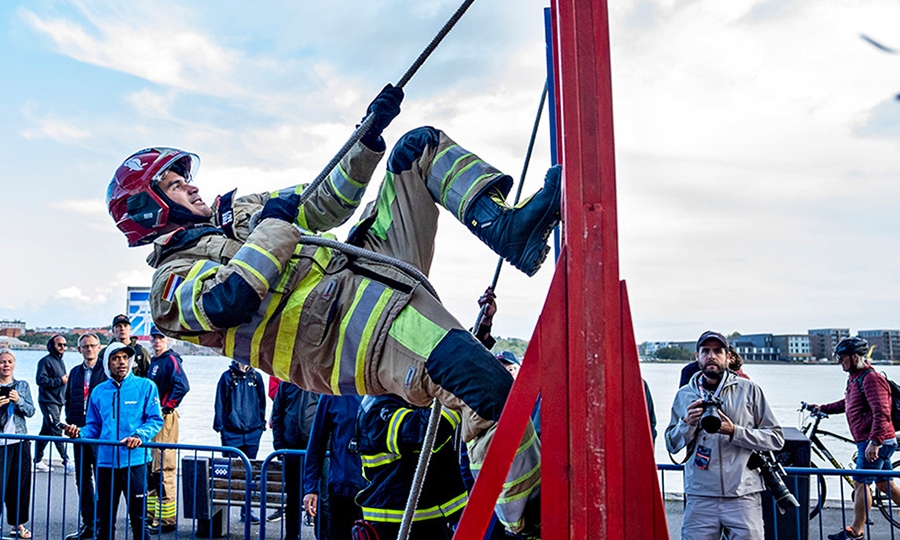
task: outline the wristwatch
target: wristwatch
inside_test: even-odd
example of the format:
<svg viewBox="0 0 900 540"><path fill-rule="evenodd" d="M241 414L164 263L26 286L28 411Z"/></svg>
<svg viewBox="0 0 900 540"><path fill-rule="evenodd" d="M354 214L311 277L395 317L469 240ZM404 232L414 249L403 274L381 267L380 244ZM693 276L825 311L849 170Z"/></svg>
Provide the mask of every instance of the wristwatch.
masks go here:
<svg viewBox="0 0 900 540"><path fill-rule="evenodd" d="M868 442L873 445L876 446L881 446L882 443L874 440L869 440Z"/></svg>

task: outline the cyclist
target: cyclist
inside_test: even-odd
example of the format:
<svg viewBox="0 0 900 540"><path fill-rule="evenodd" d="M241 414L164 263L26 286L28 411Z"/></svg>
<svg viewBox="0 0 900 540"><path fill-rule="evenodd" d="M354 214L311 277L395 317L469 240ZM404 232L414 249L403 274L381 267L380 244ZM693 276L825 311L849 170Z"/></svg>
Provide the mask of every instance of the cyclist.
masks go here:
<svg viewBox="0 0 900 540"><path fill-rule="evenodd" d="M844 399L820 406L808 405L813 410L817 409L827 414L846 413L851 434L858 449L856 469L891 470L891 457L897 447L896 435L891 420L891 391L886 379L880 374L873 370L866 355L870 344L863 338L856 336L841 340L834 351L834 356L848 376ZM836 533L828 536L829 540L862 540L864 528L872 501L868 485L874 482L874 476L853 476L855 496L853 524ZM890 494L895 504L900 505L900 487L891 482ZM887 480L875 483L880 491L887 493Z"/></svg>

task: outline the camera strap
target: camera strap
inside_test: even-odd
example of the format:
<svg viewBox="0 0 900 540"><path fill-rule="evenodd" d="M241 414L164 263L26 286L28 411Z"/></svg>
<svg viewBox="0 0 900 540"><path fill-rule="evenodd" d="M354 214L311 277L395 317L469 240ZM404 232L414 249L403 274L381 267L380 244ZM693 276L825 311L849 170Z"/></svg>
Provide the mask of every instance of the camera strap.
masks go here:
<svg viewBox="0 0 900 540"><path fill-rule="evenodd" d="M698 438L701 432L702 431L698 428L693 439L688 444L686 447L686 453L684 459L681 461L676 460L672 453L667 451L669 457L673 464L680 465L685 465L694 453L696 448ZM724 375L712 397L714 398L718 398L730 374L730 370L726 370ZM702 372L696 376L698 377L702 377ZM699 379L697 384L700 384Z"/></svg>

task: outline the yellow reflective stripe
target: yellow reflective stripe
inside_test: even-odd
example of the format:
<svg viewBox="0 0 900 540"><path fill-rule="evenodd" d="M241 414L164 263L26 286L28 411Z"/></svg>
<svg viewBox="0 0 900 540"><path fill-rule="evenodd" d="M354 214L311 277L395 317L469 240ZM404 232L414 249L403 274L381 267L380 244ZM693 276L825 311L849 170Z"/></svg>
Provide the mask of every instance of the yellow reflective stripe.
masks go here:
<svg viewBox="0 0 900 540"><path fill-rule="evenodd" d="M534 485L530 487L522 492L508 497L502 497L498 499L496 504L499 505L517 501L530 495L541 483L539 475Z"/></svg>
<svg viewBox="0 0 900 540"><path fill-rule="evenodd" d="M281 301L283 293L271 293L271 297L267 306L265 314L262 320L254 331L251 341L250 356L250 362L253 367L259 367L259 354L261 342L266 332L268 321L270 321L274 313L277 309ZM286 375L288 378L277 377L283 380L289 380L289 372Z"/></svg>
<svg viewBox="0 0 900 540"><path fill-rule="evenodd" d="M261 254L270 260L277 269L278 273L281 273L283 269L282 265L278 259L268 251L261 247L255 244L250 243L246 243L241 247L252 249L257 252Z"/></svg>
<svg viewBox="0 0 900 540"><path fill-rule="evenodd" d="M313 253L313 260L323 268L323 269L327 267L332 257L332 252L331 248L324 247L320 247ZM337 239L333 234L323 233L320 237L335 240Z"/></svg>
<svg viewBox="0 0 900 540"><path fill-rule="evenodd" d="M269 283L267 279L263 274L253 267L245 262L237 259L232 259L232 263L248 271L256 277L263 285L265 289L269 289Z"/></svg>
<svg viewBox="0 0 900 540"><path fill-rule="evenodd" d="M307 221L306 213L305 204L300 206L297 216L295 221L296 225L305 230L309 230L308 219Z"/></svg>
<svg viewBox="0 0 900 540"><path fill-rule="evenodd" d="M381 453L374 455L361 455L361 460L364 467L374 468L388 464L401 459L402 455L391 453Z"/></svg>
<svg viewBox="0 0 900 540"><path fill-rule="evenodd" d="M290 295L288 301L283 310L278 328L272 361L273 373L276 377L285 381L290 380L290 370L293 358L293 353L303 304L314 287L321 280L323 273L313 266L310 271L301 281L298 286Z"/></svg>
<svg viewBox="0 0 900 540"><path fill-rule="evenodd" d="M441 414L451 425L455 429L461 420L461 416L454 410L443 407L441 410Z"/></svg>
<svg viewBox="0 0 900 540"><path fill-rule="evenodd" d="M232 359L234 355L235 339L238 327L233 327L226 330L224 350L223 351L224 355Z"/></svg>
<svg viewBox="0 0 900 540"><path fill-rule="evenodd" d="M348 311L341 321L339 332L338 342L336 347L330 383L330 385L333 395L337 396L341 395L339 386L340 378L340 371L342 352L345 342L346 330L355 310L361 299L365 290L372 281L365 278L357 289L352 303Z"/></svg>
<svg viewBox="0 0 900 540"><path fill-rule="evenodd" d="M447 177L455 168L458 163L473 154L469 153L456 160L448 173L442 182L442 191L443 189L441 204L446 207L447 197L452 190L453 184L470 168L481 162L480 160L476 159L462 168L449 179L449 183L447 183Z"/></svg>
<svg viewBox="0 0 900 540"><path fill-rule="evenodd" d="M176 289L176 296L181 288L190 282L192 287L191 292L192 302L190 307L195 318L205 332L211 331L212 327L200 311L199 306L199 300L200 294L203 284L203 280L217 272L219 267L218 265L198 274L193 279L190 275L207 264L205 261L200 261L194 265L189 274L187 279ZM179 309L179 318L186 328L190 328L183 317L183 310ZM184 307L179 305L180 309ZM181 303L179 298L179 304Z"/></svg>
<svg viewBox="0 0 900 540"><path fill-rule="evenodd" d="M532 477L539 473L540 467L540 463L537 463L531 470L520 476L514 480L503 484L503 488L507 489L520 484L528 480Z"/></svg>
<svg viewBox="0 0 900 540"><path fill-rule="evenodd" d="M521 443L516 452L517 456L523 452L527 450L534 445L537 440L537 435L535 431L531 429L531 434L528 440ZM480 470L481 464L470 463L470 469L475 471ZM470 441L467 445L468 450L471 451L471 444L475 441Z"/></svg>
<svg viewBox="0 0 900 540"><path fill-rule="evenodd" d="M389 335L418 356L427 359L433 350L448 332L417 311L412 305L406 305L389 328Z"/></svg>
<svg viewBox="0 0 900 540"><path fill-rule="evenodd" d="M193 344L198 345L200 344L200 340L198 336L194 336L182 335L183 336L179 336L179 339Z"/></svg>
<svg viewBox="0 0 900 540"><path fill-rule="evenodd" d="M457 218L460 222L464 222L464 217L462 213L464 203L468 200L471 192L484 178L497 175L497 173L488 173L478 177L468 188L461 198L460 203L458 207L456 212Z"/></svg>
<svg viewBox="0 0 900 540"><path fill-rule="evenodd" d="M205 266L205 261L198 261L192 266L185 279L177 287L174 294L179 316L179 322L183 328L193 329L186 320L184 316L184 311L181 300L183 287L193 279Z"/></svg>
<svg viewBox="0 0 900 540"><path fill-rule="evenodd" d="M387 170L376 201L377 216L370 229L371 233L384 241L387 237L386 233L393 222L393 217L391 213L391 206L396 198L396 190L394 182L394 174Z"/></svg>
<svg viewBox="0 0 900 540"><path fill-rule="evenodd" d="M428 508L421 509L417 509L414 515L413 521L422 521L451 515L467 505L468 499L468 494L464 492L446 503ZM383 522L398 523L402 520L404 510L387 509L381 508L362 507L363 515L366 520Z"/></svg>
<svg viewBox="0 0 900 540"><path fill-rule="evenodd" d="M444 515L451 515L457 511L465 507L468 501L468 492L463 492L457 497L448 502L441 505L441 509Z"/></svg>
<svg viewBox="0 0 900 540"><path fill-rule="evenodd" d="M392 416L389 424L386 443L388 451L399 454L400 453L398 436L399 434L399 427L406 415L412 412L411 409L398 409Z"/></svg>
<svg viewBox="0 0 900 540"><path fill-rule="evenodd" d="M387 304L392 296L394 291L392 289L386 288L381 294L374 307L364 329L357 352L356 358L355 379L356 388L359 395L366 395L365 380L365 363L367 350L376 326Z"/></svg>

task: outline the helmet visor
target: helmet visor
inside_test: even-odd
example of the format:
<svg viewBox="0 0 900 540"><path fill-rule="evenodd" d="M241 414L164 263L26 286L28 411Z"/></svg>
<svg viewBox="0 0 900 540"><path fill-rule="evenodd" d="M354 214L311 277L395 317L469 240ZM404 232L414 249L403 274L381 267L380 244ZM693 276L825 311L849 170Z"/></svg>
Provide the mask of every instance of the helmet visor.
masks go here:
<svg viewBox="0 0 900 540"><path fill-rule="evenodd" d="M160 155L157 161L162 163L158 171L151 179L151 185L156 186L165 176L166 172L171 171L184 178L186 183L191 183L198 173L200 164L200 158L195 154L184 152L177 151L173 152L165 152Z"/></svg>

